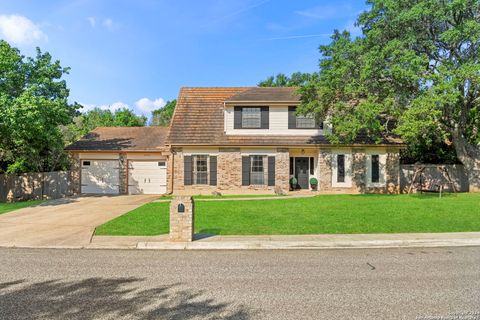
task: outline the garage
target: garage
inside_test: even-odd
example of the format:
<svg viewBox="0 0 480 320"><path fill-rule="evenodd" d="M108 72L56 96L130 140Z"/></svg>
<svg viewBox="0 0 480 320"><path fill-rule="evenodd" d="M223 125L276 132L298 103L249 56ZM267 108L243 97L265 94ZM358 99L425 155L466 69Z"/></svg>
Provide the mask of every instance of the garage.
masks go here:
<svg viewBox="0 0 480 320"><path fill-rule="evenodd" d="M81 162L81 193L86 194L119 194L119 160L105 160L83 159Z"/></svg>
<svg viewBox="0 0 480 320"><path fill-rule="evenodd" d="M163 194L167 192L167 175L166 160L128 160L128 194Z"/></svg>

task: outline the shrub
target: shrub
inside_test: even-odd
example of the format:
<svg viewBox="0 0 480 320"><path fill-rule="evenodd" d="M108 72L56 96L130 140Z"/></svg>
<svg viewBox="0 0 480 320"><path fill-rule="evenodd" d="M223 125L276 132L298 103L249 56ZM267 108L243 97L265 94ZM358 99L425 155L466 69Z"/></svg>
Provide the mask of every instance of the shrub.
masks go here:
<svg viewBox="0 0 480 320"><path fill-rule="evenodd" d="M309 181L311 185L318 185L318 181L315 177L311 177Z"/></svg>
<svg viewBox="0 0 480 320"><path fill-rule="evenodd" d="M297 185L298 182L296 178L294 177L293 176L290 180L290 184L293 185Z"/></svg>

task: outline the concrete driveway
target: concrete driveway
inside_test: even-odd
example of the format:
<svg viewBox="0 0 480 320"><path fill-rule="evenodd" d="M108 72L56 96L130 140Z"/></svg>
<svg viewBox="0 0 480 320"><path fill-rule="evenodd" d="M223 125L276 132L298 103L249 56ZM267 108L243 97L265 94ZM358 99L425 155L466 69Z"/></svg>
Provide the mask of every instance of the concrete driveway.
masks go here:
<svg viewBox="0 0 480 320"><path fill-rule="evenodd" d="M78 197L52 200L37 206L21 209L8 213L0 215L0 246L15 247L82 247L89 244L94 231L97 226L136 208L157 198L159 196L145 195L130 195L126 196L98 196Z"/></svg>

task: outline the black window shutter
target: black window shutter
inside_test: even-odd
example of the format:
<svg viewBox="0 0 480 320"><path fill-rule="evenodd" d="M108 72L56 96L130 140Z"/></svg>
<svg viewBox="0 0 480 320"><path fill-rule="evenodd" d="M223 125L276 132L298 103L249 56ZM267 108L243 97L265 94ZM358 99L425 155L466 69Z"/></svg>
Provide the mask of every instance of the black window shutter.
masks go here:
<svg viewBox="0 0 480 320"><path fill-rule="evenodd" d="M250 185L250 157L248 156L242 156L242 186L246 186Z"/></svg>
<svg viewBox="0 0 480 320"><path fill-rule="evenodd" d="M268 159L268 186L275 186L275 156L269 156Z"/></svg>
<svg viewBox="0 0 480 320"><path fill-rule="evenodd" d="M184 156L184 185L192 185L192 156Z"/></svg>
<svg viewBox="0 0 480 320"><path fill-rule="evenodd" d="M296 107L294 106L289 106L288 109L288 129L296 129L296 114L295 116Z"/></svg>
<svg viewBox="0 0 480 320"><path fill-rule="evenodd" d="M314 173L314 157L310 157L310 175L313 175Z"/></svg>
<svg viewBox="0 0 480 320"><path fill-rule="evenodd" d="M380 178L380 170L379 155L372 155L371 158L371 170L372 168L371 176L371 180L374 184L375 183L379 182Z"/></svg>
<svg viewBox="0 0 480 320"><path fill-rule="evenodd" d="M215 156L211 156L209 157L210 163L210 185L215 186L217 185L217 157Z"/></svg>
<svg viewBox="0 0 480 320"><path fill-rule="evenodd" d="M293 175L294 173L294 158L292 157L290 157L290 162L289 167L290 175Z"/></svg>
<svg viewBox="0 0 480 320"><path fill-rule="evenodd" d="M241 129L242 127L242 107L235 106L234 109L234 129Z"/></svg>
<svg viewBox="0 0 480 320"><path fill-rule="evenodd" d="M262 106L261 109L261 129L269 129L269 107L267 106Z"/></svg>

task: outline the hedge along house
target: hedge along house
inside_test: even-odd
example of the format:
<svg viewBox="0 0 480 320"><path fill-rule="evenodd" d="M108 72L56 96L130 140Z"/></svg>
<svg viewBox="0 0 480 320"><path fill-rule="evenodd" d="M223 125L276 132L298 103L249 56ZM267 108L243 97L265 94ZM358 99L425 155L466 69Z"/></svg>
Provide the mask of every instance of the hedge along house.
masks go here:
<svg viewBox="0 0 480 320"><path fill-rule="evenodd" d="M405 146L395 137L385 137L378 145L368 136L359 136L352 145L332 145L324 135L329 129L327 123L316 123L313 118L306 116L296 116L295 111L300 101L293 88L227 87L223 88L181 88L166 143L171 146L171 162L173 166L173 194L207 194L218 192L225 194L287 192L290 187L289 180L294 176L297 181L296 190L311 190L310 178L317 178L319 192L354 193L399 193L399 152Z"/></svg>
<svg viewBox="0 0 480 320"><path fill-rule="evenodd" d="M94 130L75 143L70 145L65 149L73 156L74 188L75 194L162 194L172 192L171 179L170 149L164 143L169 128L157 127L99 127Z"/></svg>

